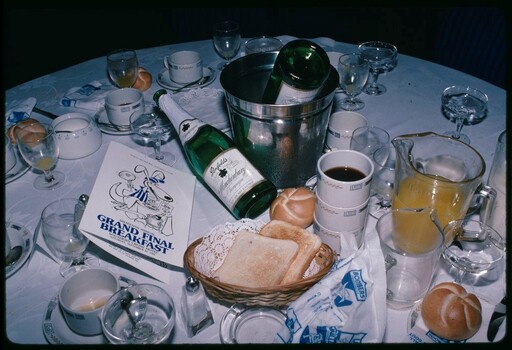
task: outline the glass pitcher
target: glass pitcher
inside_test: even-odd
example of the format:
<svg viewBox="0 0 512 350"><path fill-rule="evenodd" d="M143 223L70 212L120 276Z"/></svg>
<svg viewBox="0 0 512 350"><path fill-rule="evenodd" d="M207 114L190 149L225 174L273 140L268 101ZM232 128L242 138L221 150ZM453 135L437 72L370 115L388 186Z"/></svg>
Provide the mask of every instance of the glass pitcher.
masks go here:
<svg viewBox="0 0 512 350"><path fill-rule="evenodd" d="M439 222L442 228L452 220L464 218L475 196L481 196L483 202L490 201L494 202L496 192L490 187L482 185L482 178L485 172L485 162L480 154L472 147L460 141L431 132L403 135L391 140L397 154L392 204L392 209L407 208L420 208L429 207L437 209ZM446 236L446 243L451 243L453 237Z"/></svg>

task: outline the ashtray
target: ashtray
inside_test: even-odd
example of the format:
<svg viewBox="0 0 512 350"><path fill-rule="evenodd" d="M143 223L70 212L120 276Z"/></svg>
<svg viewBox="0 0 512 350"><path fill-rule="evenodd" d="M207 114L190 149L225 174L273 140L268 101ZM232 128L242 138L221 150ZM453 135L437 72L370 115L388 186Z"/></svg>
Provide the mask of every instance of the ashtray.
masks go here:
<svg viewBox="0 0 512 350"><path fill-rule="evenodd" d="M220 337L223 344L263 343L273 343L278 331L282 337L283 330L282 330L286 317L284 313L278 309L269 307L247 307L241 304L233 304L223 317L220 326Z"/></svg>

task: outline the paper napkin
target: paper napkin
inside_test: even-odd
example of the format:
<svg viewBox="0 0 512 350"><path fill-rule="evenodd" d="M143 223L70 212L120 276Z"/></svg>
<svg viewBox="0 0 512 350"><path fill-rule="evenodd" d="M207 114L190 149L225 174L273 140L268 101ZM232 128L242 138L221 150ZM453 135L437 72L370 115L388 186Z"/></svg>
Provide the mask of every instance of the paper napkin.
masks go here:
<svg viewBox="0 0 512 350"><path fill-rule="evenodd" d="M105 96L112 90L116 88L112 85L103 83L99 81L93 81L80 87L74 87L67 91L65 95L61 98L60 103L62 106L80 108L94 111L98 111L104 104Z"/></svg>
<svg viewBox="0 0 512 350"><path fill-rule="evenodd" d="M21 121L29 118L35 105L37 101L35 97L30 97L18 103L13 107L7 111L5 115L6 117L6 130L13 125L14 125Z"/></svg>

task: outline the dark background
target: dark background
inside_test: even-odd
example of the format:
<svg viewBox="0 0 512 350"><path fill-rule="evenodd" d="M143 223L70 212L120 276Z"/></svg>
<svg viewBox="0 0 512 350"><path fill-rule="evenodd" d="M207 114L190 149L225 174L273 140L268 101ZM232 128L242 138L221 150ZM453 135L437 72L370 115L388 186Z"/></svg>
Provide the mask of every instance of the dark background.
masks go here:
<svg viewBox="0 0 512 350"><path fill-rule="evenodd" d="M27 0L3 0L3 78L4 90L35 78L93 58L106 55L108 51L126 46L136 49L211 38L211 30L214 22L226 19L234 19L240 23L243 37L264 35L275 36L284 34L308 38L323 36L332 38L338 41L356 44L370 40L388 41L396 45L401 53L440 63L479 77L501 87L505 87L505 46L508 32L507 25L508 14L501 6L492 5L452 6L361 6L256 7L252 6L240 7L223 6L215 7L178 7L175 0L148 1L152 6L140 4L136 7L130 7L123 3L116 6L114 0L105 0L103 5L93 4L93 0L74 3L73 7L53 6L46 0L28 6Z"/></svg>

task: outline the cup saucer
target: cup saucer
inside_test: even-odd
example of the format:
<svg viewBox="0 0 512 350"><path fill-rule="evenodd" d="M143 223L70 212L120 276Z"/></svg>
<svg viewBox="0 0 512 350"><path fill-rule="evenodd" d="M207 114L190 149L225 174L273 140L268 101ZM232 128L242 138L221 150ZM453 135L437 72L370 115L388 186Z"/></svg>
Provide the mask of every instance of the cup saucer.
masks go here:
<svg viewBox="0 0 512 350"><path fill-rule="evenodd" d="M10 265L5 267L5 277L7 278L11 276L23 266L28 259L32 251L33 243L32 235L28 229L21 225L10 222L6 227L6 233L10 239L11 247L20 246L22 249L21 254L16 262Z"/></svg>
<svg viewBox="0 0 512 350"><path fill-rule="evenodd" d="M95 114L94 118L97 124L99 129L104 133L110 134L113 135L130 135L134 133L129 127L126 130L122 129L118 129L117 127L110 123L106 113L106 111L104 107L103 107Z"/></svg>
<svg viewBox="0 0 512 350"><path fill-rule="evenodd" d="M181 88L186 84L179 84L171 80L169 76L169 72L166 67L159 72L157 80L158 84L166 89L173 91ZM208 76L209 78L200 85L195 84L181 90L179 91L185 91L197 88L198 87L205 87L211 84L215 79L215 70L210 67L203 67L203 75L204 77Z"/></svg>
<svg viewBox="0 0 512 350"><path fill-rule="evenodd" d="M43 319L42 328L45 337L50 344L107 344L108 342L102 333L94 336L86 336L75 333L68 327L59 307L58 297L56 294L49 302Z"/></svg>

